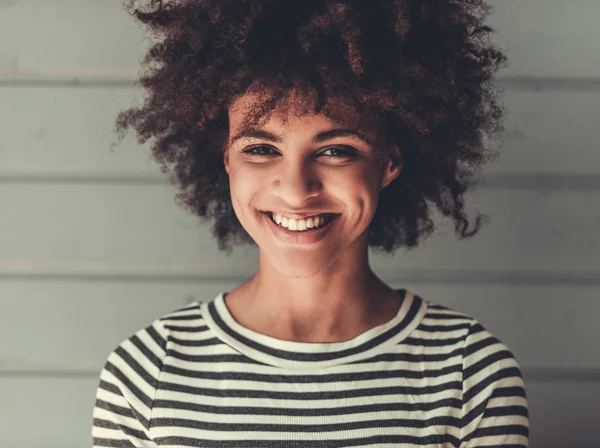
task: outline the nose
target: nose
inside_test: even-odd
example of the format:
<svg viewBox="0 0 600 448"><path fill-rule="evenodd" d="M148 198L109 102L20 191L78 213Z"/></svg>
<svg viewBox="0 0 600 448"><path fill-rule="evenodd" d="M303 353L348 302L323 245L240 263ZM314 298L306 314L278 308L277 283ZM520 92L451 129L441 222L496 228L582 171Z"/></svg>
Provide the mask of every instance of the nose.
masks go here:
<svg viewBox="0 0 600 448"><path fill-rule="evenodd" d="M275 175L272 186L275 193L278 196L291 208L300 208L311 198L319 195L322 189L322 183L315 168L306 160L298 160L296 161L289 161L279 166Z"/></svg>

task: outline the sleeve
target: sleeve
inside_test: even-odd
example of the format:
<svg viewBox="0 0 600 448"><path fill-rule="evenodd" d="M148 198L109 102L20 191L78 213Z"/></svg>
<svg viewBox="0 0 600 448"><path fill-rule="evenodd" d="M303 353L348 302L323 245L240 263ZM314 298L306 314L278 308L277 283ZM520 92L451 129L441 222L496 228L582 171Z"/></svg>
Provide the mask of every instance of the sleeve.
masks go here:
<svg viewBox="0 0 600 448"><path fill-rule="evenodd" d="M109 354L105 364L101 371L93 414L92 433L93 447L121 447L144 448L156 447L149 434L151 412L155 393L166 352L166 332L158 319L149 326L137 332L130 338L120 343L116 349Z"/></svg>
<svg viewBox="0 0 600 448"><path fill-rule="evenodd" d="M527 448L529 444L529 420L528 403L520 366L510 349L496 338L479 323L475 320L470 327L465 340L463 362L463 395L461 441L460 448L501 448Z"/></svg>

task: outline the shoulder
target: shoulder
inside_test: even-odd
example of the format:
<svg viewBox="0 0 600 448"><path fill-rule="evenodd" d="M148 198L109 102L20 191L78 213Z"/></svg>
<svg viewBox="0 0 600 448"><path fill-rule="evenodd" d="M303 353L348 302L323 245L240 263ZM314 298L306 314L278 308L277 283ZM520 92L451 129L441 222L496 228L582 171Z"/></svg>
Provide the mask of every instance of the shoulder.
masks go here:
<svg viewBox="0 0 600 448"><path fill-rule="evenodd" d="M417 296L424 304L425 312L418 328L419 332L427 337L432 337L445 340L447 344L453 343L459 346L464 345L467 337L473 326L478 323L476 319L467 314L453 309L447 306Z"/></svg>
<svg viewBox="0 0 600 448"><path fill-rule="evenodd" d="M423 299L427 306L427 310L421 323L421 327L434 331L452 332L462 346L463 350L463 358L471 357L476 354L482 355L494 352L500 352L514 356L509 348L485 326L477 319L465 313L453 309L447 306Z"/></svg>
<svg viewBox="0 0 600 448"><path fill-rule="evenodd" d="M115 349L108 355L104 369L123 378L128 376L126 372L136 373L151 385L155 384L163 368L163 362L169 351L169 344L174 334L188 327L196 325L202 318L198 301L189 305L173 310L166 314L157 318L144 327L139 329L119 343Z"/></svg>
<svg viewBox="0 0 600 448"><path fill-rule="evenodd" d="M437 340L451 339L454 349L452 353L457 355L457 365L462 375L462 412L461 447L479 446L481 439L497 442L497 446L527 446L529 420L528 401L520 365L511 349L475 318L442 305L427 301L427 312L420 327L425 331L444 332L444 335L438 334L433 337Z"/></svg>
<svg viewBox="0 0 600 448"><path fill-rule="evenodd" d="M123 438L121 446L140 446L150 439L149 433L154 400L169 347L173 331L177 331L177 322L193 322L200 313L197 302L171 312L155 320L120 342L116 348L108 355L101 371L96 393L96 399L94 409L94 422L92 432L96 446L115 446L115 435ZM122 429L128 434L116 433Z"/></svg>
<svg viewBox="0 0 600 448"><path fill-rule="evenodd" d="M523 376L520 365L512 350L496 336L489 331L482 323L474 319L470 325L464 341L462 358L463 372L463 401L467 403L472 400L476 403L480 402L483 398L487 399L509 395L521 397L525 402L526 398Z"/></svg>
<svg viewBox="0 0 600 448"><path fill-rule="evenodd" d="M506 378L512 378L516 385L522 384L522 377L521 368L512 350L499 338L477 319L467 314L425 299L427 310L419 328L429 334L433 332L438 334L434 337L439 340L451 341L460 354L463 376L463 387L465 394L472 393L476 390L499 380L510 383ZM476 389L472 389L475 385Z"/></svg>

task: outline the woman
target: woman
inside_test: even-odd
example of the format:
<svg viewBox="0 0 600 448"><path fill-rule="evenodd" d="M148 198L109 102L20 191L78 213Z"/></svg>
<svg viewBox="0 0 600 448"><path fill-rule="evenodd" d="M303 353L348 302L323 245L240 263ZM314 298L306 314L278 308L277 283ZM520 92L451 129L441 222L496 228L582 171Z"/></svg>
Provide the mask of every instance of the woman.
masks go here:
<svg viewBox="0 0 600 448"><path fill-rule="evenodd" d="M229 250L235 242L258 245L259 267L250 280L208 301L200 301L162 317L121 343L109 356L100 376L92 430L94 446L135 447L179 446L226 447L347 447L417 446L440 447L527 447L529 430L527 399L519 365L510 350L473 318L418 296L405 288L392 289L369 268L368 247L391 253L401 246L413 247L433 230L431 205L453 218L464 239L479 231L480 217L470 232L462 199L477 171L494 156L484 148L484 137L501 131L502 110L488 81L506 58L484 40L492 30L482 24L487 5L477 0L285 0L192 0L167 2L130 2L130 11L161 39L145 59L149 72L141 80L148 93L144 106L120 113L118 129L134 128L141 143L154 137L153 155L164 171L171 172L179 187L178 198L192 213L214 221L213 231L221 250Z"/></svg>

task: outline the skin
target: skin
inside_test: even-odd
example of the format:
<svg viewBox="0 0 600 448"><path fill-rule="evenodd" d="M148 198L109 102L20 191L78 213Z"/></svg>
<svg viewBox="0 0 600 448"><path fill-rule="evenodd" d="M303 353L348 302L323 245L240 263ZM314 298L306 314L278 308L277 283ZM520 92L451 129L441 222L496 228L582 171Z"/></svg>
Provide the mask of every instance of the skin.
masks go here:
<svg viewBox="0 0 600 448"><path fill-rule="evenodd" d="M259 246L259 266L253 277L229 293L226 298L227 308L240 325L262 334L283 340L299 342L337 342L349 340L392 319L398 312L401 300L395 291L375 275L368 264L367 228L375 212L380 191L399 175L402 164L378 160L373 144L354 136L338 137L319 143L310 142L317 133L341 127L322 115L311 114L282 116L276 111L259 124L259 128L280 136L280 142L254 137L245 137L232 141L239 131L247 109L257 98L247 94L235 100L229 111L229 140L224 152L225 169L229 176L232 204L239 221ZM281 242L274 236L262 211L284 211L315 211L340 213L324 240L309 245ZM332 147L354 151L354 155L336 158ZM253 157L241 151L258 146L264 147L257 151L267 156Z"/></svg>

